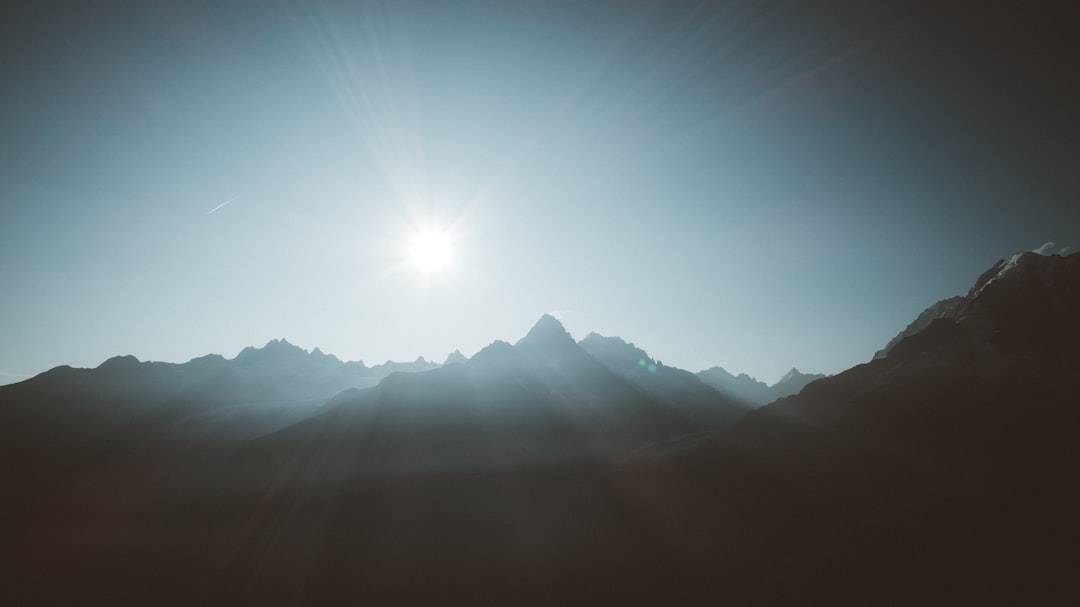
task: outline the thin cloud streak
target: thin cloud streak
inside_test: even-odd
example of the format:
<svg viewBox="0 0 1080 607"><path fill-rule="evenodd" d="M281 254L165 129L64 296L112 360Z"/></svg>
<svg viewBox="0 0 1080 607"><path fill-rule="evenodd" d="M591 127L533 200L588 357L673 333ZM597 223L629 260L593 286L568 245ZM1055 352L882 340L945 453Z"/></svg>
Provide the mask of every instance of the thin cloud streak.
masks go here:
<svg viewBox="0 0 1080 607"><path fill-rule="evenodd" d="M240 196L238 195L220 204L207 212L207 215L213 214L215 212L239 198Z"/></svg>

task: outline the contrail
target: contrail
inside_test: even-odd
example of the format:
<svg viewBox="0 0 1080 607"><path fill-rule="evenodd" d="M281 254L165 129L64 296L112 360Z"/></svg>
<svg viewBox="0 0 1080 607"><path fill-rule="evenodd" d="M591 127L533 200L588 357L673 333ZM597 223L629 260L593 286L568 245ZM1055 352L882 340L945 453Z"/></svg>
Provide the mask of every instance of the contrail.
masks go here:
<svg viewBox="0 0 1080 607"><path fill-rule="evenodd" d="M240 196L238 195L220 204L206 213L209 215L217 211L223 207L236 200Z"/></svg>

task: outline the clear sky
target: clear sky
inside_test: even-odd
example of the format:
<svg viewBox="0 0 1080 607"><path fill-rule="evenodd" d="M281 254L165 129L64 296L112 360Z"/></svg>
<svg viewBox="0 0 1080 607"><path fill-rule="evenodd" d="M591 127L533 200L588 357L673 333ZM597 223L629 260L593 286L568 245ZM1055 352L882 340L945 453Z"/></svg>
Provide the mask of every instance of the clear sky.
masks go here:
<svg viewBox="0 0 1080 607"><path fill-rule="evenodd" d="M476 351L496 339L517 340L542 313L556 312L576 338L593 331L633 341L667 364L697 370L717 364L774 383L788 368L833 373L868 359L927 305L965 290L996 259L1045 243L1080 246L1080 87L1075 36L1080 20L1065 4L969 3L546 2L37 2L0 20L0 384L60 365L95 366L113 354L180 362L210 352L228 355L278 337L369 364ZM425 229L451 238L452 256L443 269L422 271L410 263L410 241Z"/></svg>

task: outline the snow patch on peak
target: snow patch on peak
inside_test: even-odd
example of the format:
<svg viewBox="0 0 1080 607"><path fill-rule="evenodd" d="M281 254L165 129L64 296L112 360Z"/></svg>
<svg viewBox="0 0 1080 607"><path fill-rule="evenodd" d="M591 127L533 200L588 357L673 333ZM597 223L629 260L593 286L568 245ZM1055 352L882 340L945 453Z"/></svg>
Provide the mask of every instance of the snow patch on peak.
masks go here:
<svg viewBox="0 0 1080 607"><path fill-rule="evenodd" d="M1061 260L1060 256L1056 255L1051 251L1045 253L1040 251L1052 247L1053 243L1049 242L1033 251L1020 251L1006 260L999 261L993 268L982 276L968 295L968 299L972 300L980 295L992 284L999 283L1029 284L1033 281L1045 286L1049 286L1055 283L1058 266L1056 262Z"/></svg>
<svg viewBox="0 0 1080 607"><path fill-rule="evenodd" d="M1038 247L1031 252L1041 255L1049 255L1053 253L1054 244L1051 240Z"/></svg>
<svg viewBox="0 0 1080 607"><path fill-rule="evenodd" d="M1027 251L1022 251L1015 254L1006 260L1000 260L987 272L982 275L968 294L968 299L973 299L983 292L989 285L1001 279L1009 272L1017 267L1021 258L1025 255L1038 255L1038 253Z"/></svg>
<svg viewBox="0 0 1080 607"><path fill-rule="evenodd" d="M998 322L1015 323L1015 319L1000 316L1009 312L1001 307L1011 301L1014 305L1036 298L1049 298L1060 300L1064 293L1074 292L1078 274L1077 257L1053 254L1053 242L1048 242L1034 250L1020 251L1005 259L1001 259L979 277L966 296L958 296L940 301L928 308L906 328L895 336L885 347L874 355L874 359L886 358L893 348L903 340L925 330L937 319L945 319L959 323L985 340L994 331ZM1044 310L1052 313L1055 308L1051 307ZM1068 306L1062 303L1057 305L1062 309ZM1032 309L1028 314L1039 315Z"/></svg>

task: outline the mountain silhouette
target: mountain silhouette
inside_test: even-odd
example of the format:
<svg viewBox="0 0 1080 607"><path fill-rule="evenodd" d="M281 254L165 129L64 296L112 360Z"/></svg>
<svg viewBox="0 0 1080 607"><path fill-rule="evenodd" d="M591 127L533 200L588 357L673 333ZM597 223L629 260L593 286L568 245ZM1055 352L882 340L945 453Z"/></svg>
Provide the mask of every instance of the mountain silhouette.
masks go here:
<svg viewBox="0 0 1080 607"><path fill-rule="evenodd" d="M443 365L447 365L466 362L468 360L466 356L459 351L461 350L455 350L448 355L443 364Z"/></svg>
<svg viewBox="0 0 1080 607"><path fill-rule="evenodd" d="M1022 253L996 264L965 295L931 307L871 362L810 384L798 394L757 410L726 432L690 447L676 456L698 487L712 487L714 500L724 500L734 488L749 499L743 510L755 513L743 522L770 539L745 543L746 558L771 563L746 577L746 592L780 602L813 595L866 596L905 580L889 599L932 592L941 599L1017 602L1063 593L1068 577L1061 565L1078 530L1074 515L1080 503L1066 481L1080 473L1080 450L1073 436L1080 430L1078 354L1074 346L1080 335L1080 254L1066 257Z"/></svg>
<svg viewBox="0 0 1080 607"><path fill-rule="evenodd" d="M655 498L627 481L628 463L661 440L705 433L710 427L644 392L593 358L552 317L543 317L518 343L494 342L467 361L420 373L392 373L373 389L344 391L304 421L251 441L227 457L220 458L180 497L149 506L143 517L171 520L185 538L200 538L193 549L171 544L167 560L138 560L139 550L118 552L115 563L135 561L146 572L168 570L169 587L184 596L183 580L204 570L207 552L227 555L224 576L231 584L214 592L229 599L228 588L258 581L260 601L303 592L318 603L345 595L377 600L434 600L448 592L488 592L488 596L518 599L536 573L584 585L599 575L611 584L631 568L651 567L651 540L635 533ZM133 569L104 562L80 573L102 583L127 585L135 596L156 592L131 581ZM632 560L596 568L590 561L602 561L615 540ZM133 530L130 542L134 547L157 542L151 532ZM567 585L556 585L535 595L537 599L566 597ZM229 539L244 527L245 541L237 546ZM426 581L421 586L411 582L417 574Z"/></svg>
<svg viewBox="0 0 1080 607"><path fill-rule="evenodd" d="M793 368L776 383L770 386L745 374L736 376L719 366L700 371L697 375L700 380L722 394L751 406L760 406L771 402L779 398L796 394L812 381L826 377L821 374L804 374Z"/></svg>
<svg viewBox="0 0 1080 607"><path fill-rule="evenodd" d="M698 378L703 382L719 392L747 404L749 406L760 406L773 401L777 398L768 385L744 373L737 375L732 374L722 367L715 366L697 373Z"/></svg>
<svg viewBox="0 0 1080 607"><path fill-rule="evenodd" d="M433 368L429 363L390 363L369 368L361 362L345 363L318 350L310 352L282 340L272 340L261 348L247 347L232 359L210 354L182 364L138 361L134 356L114 356L93 370L58 367L26 381L0 387L0 470L18 499L0 503L0 513L17 521L16 513L33 513L43 498L95 469L120 460L134 462L146 484L161 486L155 477L161 467L172 469L203 465L248 440L287 427L317 412L333 396L346 389L370 387L394 371ZM105 493L112 489L103 483L85 491ZM129 482L136 484L134 472Z"/></svg>
<svg viewBox="0 0 1080 607"><path fill-rule="evenodd" d="M354 603L647 604L940 603L1073 604L1077 598L1073 568L1080 502L1073 487L1080 471L1080 374L1080 258L1022 253L993 265L966 294L930 307L870 361L833 376L816 378L793 370L773 387L716 368L697 375L663 365L633 343L592 333L577 343L556 318L545 316L518 342L495 341L468 359L455 351L442 366L423 360L368 367L277 340L229 359L212 354L178 365L115 357L93 370L62 367L0 390L0 464L5 492L0 528L6 540L4 604L84 603L104 596L111 604L331 604ZM777 389L792 393L763 406L748 400ZM705 384L710 377L732 389L726 393Z"/></svg>
<svg viewBox="0 0 1080 607"><path fill-rule="evenodd" d="M643 350L616 337L605 337L591 332L579 344L582 349L595 359L645 393L661 401L669 408L697 421L704 427L713 429L725 426L741 418L747 408L744 402L719 392L688 371L664 365L654 360Z"/></svg>
<svg viewBox="0 0 1080 607"><path fill-rule="evenodd" d="M803 388L812 382L827 376L821 374L806 374L799 372L796 368L792 368L775 384L771 387L771 391L779 398L799 393Z"/></svg>

